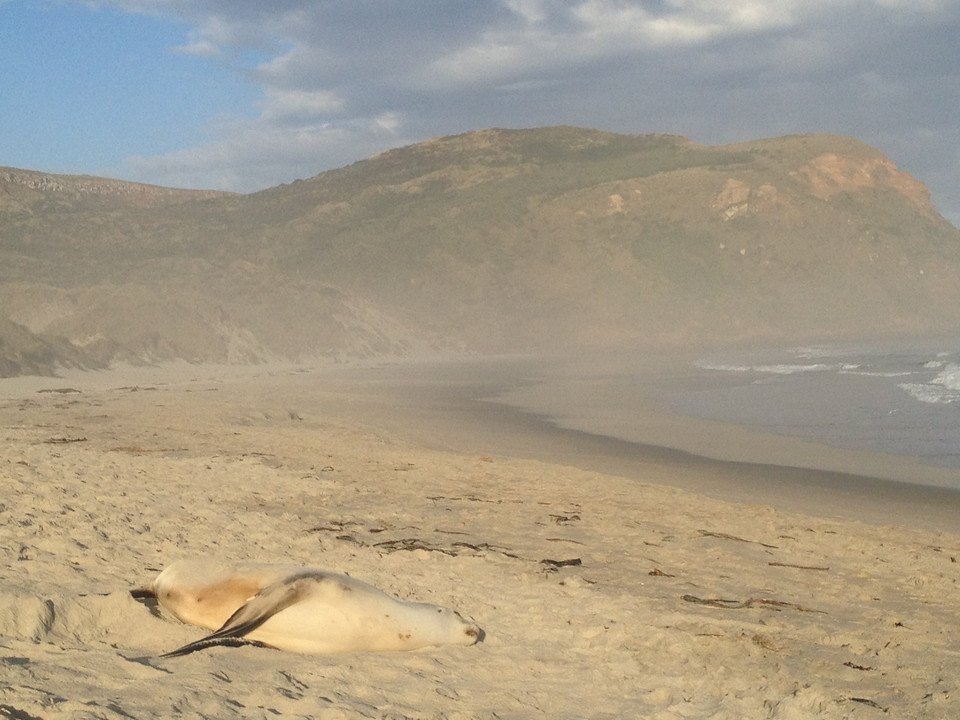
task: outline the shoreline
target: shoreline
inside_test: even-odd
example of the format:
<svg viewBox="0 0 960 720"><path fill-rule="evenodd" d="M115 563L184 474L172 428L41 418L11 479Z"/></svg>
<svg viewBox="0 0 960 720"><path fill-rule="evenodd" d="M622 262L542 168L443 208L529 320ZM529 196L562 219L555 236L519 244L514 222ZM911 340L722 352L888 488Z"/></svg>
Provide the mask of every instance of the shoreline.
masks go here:
<svg viewBox="0 0 960 720"><path fill-rule="evenodd" d="M425 449L474 456L497 456L544 462L680 489L731 503L768 506L779 511L882 525L902 525L925 531L960 533L960 491L944 486L954 474L948 469L925 466L912 457L829 447L805 439L758 433L735 424L687 417L663 410L652 396L636 412L632 438L619 437L615 419L577 415L577 400L590 386L576 388L578 373L569 373L565 362L519 357L392 363L388 364L219 366L182 363L95 371L71 371L58 378L26 377L0 380L0 402L44 394L69 398L74 390L92 393L114 390L212 390L229 386L247 386L260 403L330 416L392 434ZM656 363L644 377L654 383L662 365ZM565 398L548 397L560 383L565 387Z"/></svg>
<svg viewBox="0 0 960 720"><path fill-rule="evenodd" d="M915 458L828 447L805 439L761 434L729 423L695 419L667 413L652 403L644 409L651 442L617 437L600 423L594 432L589 419L574 423L553 418L536 403L517 401L518 394L528 399L551 389L549 384L520 380L529 364L522 360L519 367L494 363L483 381L459 382L465 369L458 365L421 366L369 369L361 383L351 370L354 391L365 386L366 404L354 399L343 411L370 425L380 424L407 440L430 449L477 455L492 454L564 465L647 483L660 484L734 503L769 506L781 511L884 525L904 525L928 531L960 532L960 491L944 485L954 474L948 469L922 465ZM715 451L719 443L728 443L741 457L713 457L696 450ZM396 403L403 405L403 417L391 418L390 406Z"/></svg>

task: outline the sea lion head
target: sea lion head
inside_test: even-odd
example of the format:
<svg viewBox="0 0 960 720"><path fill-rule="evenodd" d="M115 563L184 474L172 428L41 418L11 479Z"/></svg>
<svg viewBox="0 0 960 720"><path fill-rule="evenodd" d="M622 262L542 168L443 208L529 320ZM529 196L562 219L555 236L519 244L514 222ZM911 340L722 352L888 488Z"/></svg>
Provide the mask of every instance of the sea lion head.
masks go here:
<svg viewBox="0 0 960 720"><path fill-rule="evenodd" d="M465 618L458 612L449 608L430 604L410 603L418 608L423 614L424 621L418 625L420 635L418 645L445 645L449 644L470 646L481 640L484 634L481 628L475 623ZM401 640L406 640L411 638L404 638L401 633Z"/></svg>

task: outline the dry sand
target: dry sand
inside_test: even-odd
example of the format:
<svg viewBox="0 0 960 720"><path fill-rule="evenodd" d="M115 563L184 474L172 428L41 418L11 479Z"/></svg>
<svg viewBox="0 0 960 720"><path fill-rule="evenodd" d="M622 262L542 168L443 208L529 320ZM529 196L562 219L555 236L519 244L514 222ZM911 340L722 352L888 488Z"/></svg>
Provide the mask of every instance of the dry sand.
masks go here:
<svg viewBox="0 0 960 720"><path fill-rule="evenodd" d="M960 716L957 586L960 535L823 517L749 505L670 487L681 475L688 487L716 485L717 467L677 455L635 460L628 478L579 469L574 456L560 464L513 457L496 447L496 431L477 440L490 448L484 455L436 449L421 441L427 409L401 394L378 393L369 371L307 372L293 368L224 369L181 365L172 369L80 374L58 380L27 378L0 382L0 533L3 550L0 596L0 718L234 717L413 718L641 717L646 718L951 718ZM483 644L410 653L316 657L256 648L217 648L181 658L157 659L158 654L200 637L204 632L155 613L129 595L173 559L203 554L308 565L347 572L402 598L450 605L476 620L487 632Z"/></svg>

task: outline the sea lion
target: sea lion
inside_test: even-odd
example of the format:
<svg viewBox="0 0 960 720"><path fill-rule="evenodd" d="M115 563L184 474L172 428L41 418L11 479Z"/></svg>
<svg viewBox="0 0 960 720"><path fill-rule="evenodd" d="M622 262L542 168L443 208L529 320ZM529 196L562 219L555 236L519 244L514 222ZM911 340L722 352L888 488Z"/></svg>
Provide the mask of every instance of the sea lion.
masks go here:
<svg viewBox="0 0 960 720"><path fill-rule="evenodd" d="M165 609L184 622L213 630L213 634L163 655L178 656L215 645L259 644L280 649L313 654L330 654L363 651L405 651L440 645L472 645L480 639L483 631L451 609L435 605L401 601L368 584L339 573L296 566L253 563L234 563L202 559L177 561L161 572L148 589Z"/></svg>

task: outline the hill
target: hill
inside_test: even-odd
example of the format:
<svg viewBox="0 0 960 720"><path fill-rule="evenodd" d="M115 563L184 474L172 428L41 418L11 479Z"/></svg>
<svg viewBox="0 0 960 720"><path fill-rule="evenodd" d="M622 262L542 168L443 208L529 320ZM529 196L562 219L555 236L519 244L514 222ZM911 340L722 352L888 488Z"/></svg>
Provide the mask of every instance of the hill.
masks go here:
<svg viewBox="0 0 960 720"><path fill-rule="evenodd" d="M88 364L182 358L192 361L253 362L274 358L363 357L460 351L505 352L612 346L795 340L955 331L960 327L960 233L931 206L926 188L874 149L850 138L824 135L792 136L711 148L670 135L626 135L563 127L528 130L484 130L393 150L341 169L250 195L171 190L104 179L64 177L0 168L0 316L41 340L63 337Z"/></svg>

